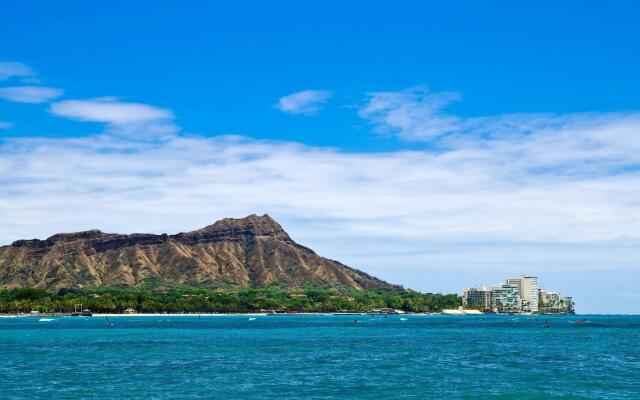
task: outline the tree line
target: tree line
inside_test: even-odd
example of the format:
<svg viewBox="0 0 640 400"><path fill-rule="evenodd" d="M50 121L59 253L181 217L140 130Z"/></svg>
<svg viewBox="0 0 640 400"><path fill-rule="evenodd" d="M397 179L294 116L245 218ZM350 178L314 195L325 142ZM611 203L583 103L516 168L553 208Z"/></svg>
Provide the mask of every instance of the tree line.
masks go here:
<svg viewBox="0 0 640 400"><path fill-rule="evenodd" d="M215 289L183 287L162 290L110 288L62 289L55 293L36 288L0 289L0 313L27 313L31 311L68 313L74 311L75 306L79 304L95 313L121 313L130 308L143 313L186 313L205 312L228 313L271 311L281 312L365 312L380 308L391 308L408 312L438 312L445 308L456 308L461 305L461 298L455 294L423 293L407 290L396 291L374 290L347 290L343 291L313 288L298 290L290 290L278 288L263 288Z"/></svg>

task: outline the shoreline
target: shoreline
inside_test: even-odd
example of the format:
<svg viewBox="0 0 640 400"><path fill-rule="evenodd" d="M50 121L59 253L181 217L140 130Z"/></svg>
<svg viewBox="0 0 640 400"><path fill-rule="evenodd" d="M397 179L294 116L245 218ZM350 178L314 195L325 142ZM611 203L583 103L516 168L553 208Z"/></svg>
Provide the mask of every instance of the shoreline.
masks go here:
<svg viewBox="0 0 640 400"><path fill-rule="evenodd" d="M386 315L384 314L352 313L302 313L277 313L273 314L267 313L133 313L129 314L119 313L94 313L91 317L168 317L213 317L236 316L249 316L253 317L258 316L358 316L381 315ZM58 314L54 315L45 313L36 315L26 314L1 314L0 318L37 318L72 317L72 315L66 314ZM418 316L441 315L438 313L416 313L414 314L385 314L388 315L413 315Z"/></svg>
<svg viewBox="0 0 640 400"><path fill-rule="evenodd" d="M129 314L119 313L94 313L91 317L123 318L138 317L223 317L227 316L232 317L244 316L248 317L269 316L349 316L353 317L362 316L429 316L456 317L502 316L519 317L539 317L537 318L560 316L638 316L639 314L539 314L533 315L517 314L513 315L507 314L474 314L454 315L442 313L415 313L393 314L346 313L302 313L278 313L274 314L266 313L133 313ZM0 314L0 319L7 318L47 318L76 317L69 314L44 314Z"/></svg>

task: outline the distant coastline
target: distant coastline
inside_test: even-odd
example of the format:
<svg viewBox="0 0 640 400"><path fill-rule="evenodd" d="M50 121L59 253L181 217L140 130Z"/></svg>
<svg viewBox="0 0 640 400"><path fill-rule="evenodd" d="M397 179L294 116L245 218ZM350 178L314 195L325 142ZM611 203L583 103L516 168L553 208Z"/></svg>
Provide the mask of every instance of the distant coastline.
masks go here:
<svg viewBox="0 0 640 400"><path fill-rule="evenodd" d="M128 318L135 317L235 317L241 316L254 317L301 316L368 316L372 317L381 316L387 316L406 317L417 316L476 317L526 317L530 318L584 316L599 316L626 315L633 316L640 315L640 313L633 314L615 313L596 313L562 314L555 313L543 314L516 314L484 313L452 314L444 312L421 313L383 314L361 312L363 313L335 313L313 312L287 313L263 313L259 312L233 313L210 313L206 312L202 313L97 313L93 314L89 317L78 317L81 318L99 318L124 317ZM0 318L30 318L34 319L41 318L75 318L68 314L51 314L47 313L39 314L21 314L12 313L8 314L0 314Z"/></svg>

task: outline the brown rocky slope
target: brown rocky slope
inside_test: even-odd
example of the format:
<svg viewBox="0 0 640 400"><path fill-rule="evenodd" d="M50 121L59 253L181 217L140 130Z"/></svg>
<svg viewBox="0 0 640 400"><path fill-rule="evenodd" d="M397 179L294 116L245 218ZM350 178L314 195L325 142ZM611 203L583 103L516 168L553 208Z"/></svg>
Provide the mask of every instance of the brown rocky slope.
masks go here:
<svg viewBox="0 0 640 400"><path fill-rule="evenodd" d="M112 287L126 287L180 285L217 287L265 287L274 285L285 288L297 288L313 286L341 289L395 289L399 288L360 271L319 256L311 250L294 242L278 223L267 215L260 216L252 215L241 219L224 219L200 230L173 235L135 234L126 235L104 233L98 230L55 235L45 240L21 240L0 248L0 287L38 287L54 291L63 288L80 288L93 286Z"/></svg>

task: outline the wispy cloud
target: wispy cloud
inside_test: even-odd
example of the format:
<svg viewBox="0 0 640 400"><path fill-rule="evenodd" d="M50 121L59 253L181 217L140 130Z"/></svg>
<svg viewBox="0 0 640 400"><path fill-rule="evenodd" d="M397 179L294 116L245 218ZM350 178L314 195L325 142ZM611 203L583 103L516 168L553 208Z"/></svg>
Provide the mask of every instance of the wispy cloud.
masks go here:
<svg viewBox="0 0 640 400"><path fill-rule="evenodd" d="M13 125L12 123L0 121L0 129L10 129Z"/></svg>
<svg viewBox="0 0 640 400"><path fill-rule="evenodd" d="M47 102L62 95L63 91L60 89L48 87L36 86L19 86L15 87L8 87L0 88L0 98L10 101L24 103L32 103L34 104Z"/></svg>
<svg viewBox="0 0 640 400"><path fill-rule="evenodd" d="M276 108L285 113L311 115L317 114L332 95L331 91L319 90L306 90L287 95L280 98Z"/></svg>
<svg viewBox="0 0 640 400"><path fill-rule="evenodd" d="M399 92L380 92L370 94L367 103L359 112L360 116L370 121L378 131L396 135L406 140L427 142L436 147L454 154L480 162L509 165L518 178L522 177L544 175L556 178L571 175L609 176L637 172L640 166L640 159L637 155L640 150L640 113L635 112L619 113L589 113L553 114L521 113L469 118L448 114L444 110L448 104L460 97L454 93L430 93L423 86Z"/></svg>
<svg viewBox="0 0 640 400"><path fill-rule="evenodd" d="M423 140L459 131L461 127L461 118L443 112L444 108L461 97L458 93L448 92L432 93L423 85L406 90L397 92L374 92L369 94L366 105L359 110L360 116L371 121L379 132L397 134L403 138Z"/></svg>
<svg viewBox="0 0 640 400"><path fill-rule="evenodd" d="M53 103L50 108L50 112L55 115L75 120L82 121L106 123L110 133L122 135L130 135L140 137L152 137L174 133L179 129L173 122L174 116L170 110L140 103L123 102L116 98L110 97L99 98L82 100L67 100Z"/></svg>
<svg viewBox="0 0 640 400"><path fill-rule="evenodd" d="M12 78L12 77L25 78L35 77L35 72L28 66L22 63L18 62L0 62L0 80L6 80Z"/></svg>
<svg viewBox="0 0 640 400"><path fill-rule="evenodd" d="M68 100L55 103L51 105L51 112L57 115L82 121L102 122L116 124L126 124L168 119L173 119L173 114L169 110L154 107L146 104L121 102L115 98L99 98L87 100Z"/></svg>
<svg viewBox="0 0 640 400"><path fill-rule="evenodd" d="M616 241L640 241L640 113L615 113L555 115L525 114L470 118L443 115L443 107L458 96L452 93L434 94L422 88L405 92L372 94L360 114L382 129L393 129L404 137L438 140L438 145L422 150L381 153L351 153L282 142L262 142L240 137L183 137L174 135L177 129L171 110L109 98L53 102L51 113L75 120L107 123L106 135L77 139L6 139L0 150L0 193L0 214L13 215L5 232L6 238L23 236L11 232L25 232L29 214L36 215L42 229L58 230L64 221L84 219L100 226L100 216L109 215L109 224L120 230L154 228L159 220L167 230L189 215L201 221L210 215L223 216L265 211L294 220L330 221L346 235L382 238L389 235L420 240L597 243ZM59 206L54 218L46 210ZM150 136L156 140L144 142L134 140Z"/></svg>
<svg viewBox="0 0 640 400"><path fill-rule="evenodd" d="M79 139L11 139L2 146L0 216L4 215L3 240L16 239L31 231L53 233L61 227L73 228L72 221L121 230L172 230L219 216L266 212L294 221L312 221L315 225L332 220L332 235L426 241L475 242L490 241L576 243L640 242L640 171L638 167L640 115L611 115L580 121L577 125L536 131L524 138L499 137L488 141L455 142L447 149L382 153L350 153L283 142L262 142L239 137L190 137L168 136L159 141L141 142L108 136ZM30 221L38 221L38 228L29 227Z"/></svg>
<svg viewBox="0 0 640 400"><path fill-rule="evenodd" d="M533 113L505 114L477 117L464 117L447 112L447 107L463 97L457 92L431 92L424 86L417 86L409 89L393 92L372 92L367 95L366 103L358 111L359 116L369 121L377 132L395 135L405 140L425 142L480 139L485 141L497 138L513 138L542 133L546 131L557 132L567 127L580 128L583 121L588 129L596 120L600 123L612 118L623 118L621 114L610 113L604 114L595 113L551 114Z"/></svg>

